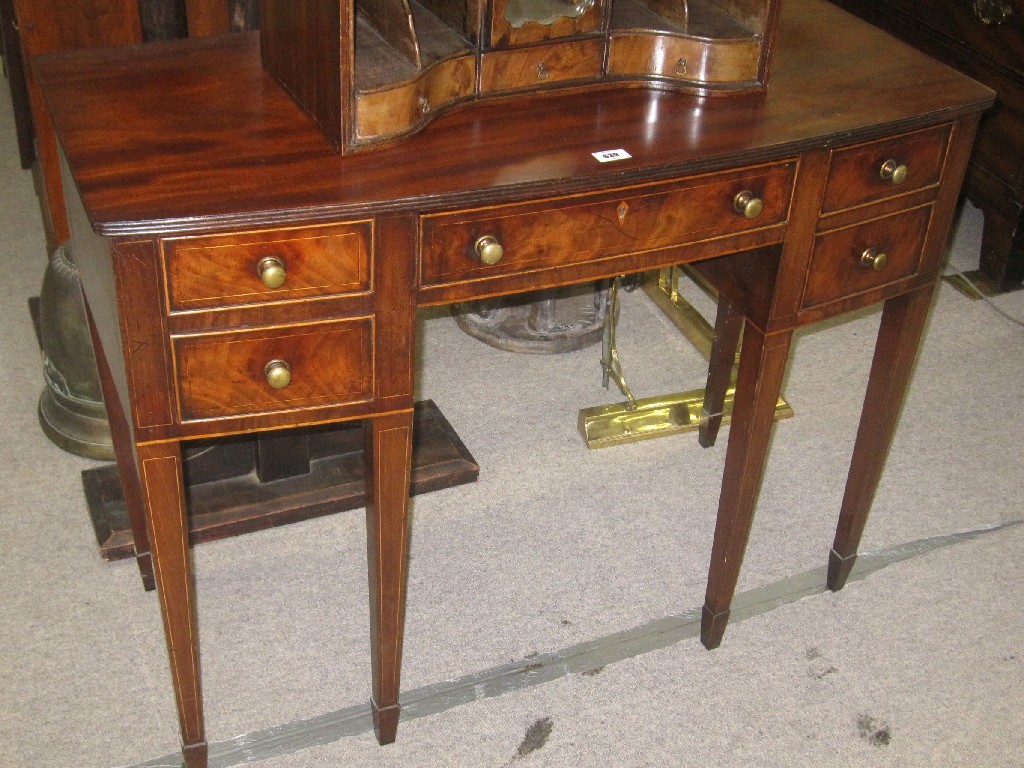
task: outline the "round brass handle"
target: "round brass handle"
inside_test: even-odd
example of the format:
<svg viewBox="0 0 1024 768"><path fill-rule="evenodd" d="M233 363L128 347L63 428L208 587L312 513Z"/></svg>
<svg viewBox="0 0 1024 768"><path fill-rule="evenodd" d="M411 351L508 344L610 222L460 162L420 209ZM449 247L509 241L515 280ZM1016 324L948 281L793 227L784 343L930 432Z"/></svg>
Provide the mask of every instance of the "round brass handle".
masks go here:
<svg viewBox="0 0 1024 768"><path fill-rule="evenodd" d="M267 363L264 368L267 383L274 389L282 389L288 386L291 382L291 372L290 365L285 361L279 359L275 359Z"/></svg>
<svg viewBox="0 0 1024 768"><path fill-rule="evenodd" d="M545 64L542 62L537 65L536 74L538 80L542 81L546 81L550 76L550 71Z"/></svg>
<svg viewBox="0 0 1024 768"><path fill-rule="evenodd" d="M273 289L280 287L285 283L287 276L285 266L282 260L277 257L269 256L260 260L257 266L257 271L263 284L268 288Z"/></svg>
<svg viewBox="0 0 1024 768"><path fill-rule="evenodd" d="M486 265L494 265L502 260L504 253L503 248L499 241L494 236L486 235L477 239L475 246L475 251L480 261Z"/></svg>
<svg viewBox="0 0 1024 768"><path fill-rule="evenodd" d="M864 250L860 256L860 265L865 268L869 268L877 272L882 270L886 265L888 258L886 253L878 251L876 248L871 247Z"/></svg>
<svg viewBox="0 0 1024 768"><path fill-rule="evenodd" d="M879 174L882 179L890 182L895 185L903 183L906 179L908 175L908 170L907 166L893 159L888 159L880 167Z"/></svg>
<svg viewBox="0 0 1024 768"><path fill-rule="evenodd" d="M733 205L736 212L749 219L757 218L762 212L764 207L763 200L750 191L746 190L737 194L733 200Z"/></svg>

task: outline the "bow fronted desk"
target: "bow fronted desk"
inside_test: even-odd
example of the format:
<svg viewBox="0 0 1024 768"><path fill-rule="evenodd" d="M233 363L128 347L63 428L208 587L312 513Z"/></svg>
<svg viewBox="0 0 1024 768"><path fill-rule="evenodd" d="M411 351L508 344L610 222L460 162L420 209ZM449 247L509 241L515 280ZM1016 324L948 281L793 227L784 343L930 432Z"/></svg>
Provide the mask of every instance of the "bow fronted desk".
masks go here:
<svg viewBox="0 0 1024 768"><path fill-rule="evenodd" d="M181 454L183 441L362 420L365 428L373 714L380 742L396 738L405 592L417 307L478 299L692 262L722 295L708 397L715 398L740 325L744 335L703 619L702 642L710 648L721 642L755 507L775 407L794 329L876 303L885 304L864 410L829 565L829 587L839 590L851 569L926 318L979 116L994 98L989 90L820 0L785 0L767 92L709 96L631 87L483 102L454 109L411 137L368 151L341 156L261 65L258 35L248 34L55 55L34 63L63 152L75 260L81 273L126 502L132 513L139 567L160 595L186 761L191 768L207 764ZM593 153L624 149L630 157L602 164ZM701 439L714 442L713 419Z"/></svg>

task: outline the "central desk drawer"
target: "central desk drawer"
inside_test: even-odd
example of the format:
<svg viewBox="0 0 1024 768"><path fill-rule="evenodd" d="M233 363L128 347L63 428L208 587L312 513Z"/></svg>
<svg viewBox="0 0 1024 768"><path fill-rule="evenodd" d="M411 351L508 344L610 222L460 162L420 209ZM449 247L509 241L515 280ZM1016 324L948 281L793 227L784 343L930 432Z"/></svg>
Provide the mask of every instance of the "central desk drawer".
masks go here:
<svg viewBox="0 0 1024 768"><path fill-rule="evenodd" d="M173 311L190 310L365 292L370 288L370 254L372 250L372 222L364 221L329 226L271 230L166 240L164 259L169 308Z"/></svg>
<svg viewBox="0 0 1024 768"><path fill-rule="evenodd" d="M619 197L610 195L556 198L538 203L486 208L421 217L421 286L453 285L460 282L606 259L681 246L783 223L788 215L795 163L781 163L728 174L713 174L676 182L624 189Z"/></svg>
<svg viewBox="0 0 1024 768"><path fill-rule="evenodd" d="M172 340L180 416L184 421L367 401L373 398L373 319L369 317L280 327L175 336Z"/></svg>

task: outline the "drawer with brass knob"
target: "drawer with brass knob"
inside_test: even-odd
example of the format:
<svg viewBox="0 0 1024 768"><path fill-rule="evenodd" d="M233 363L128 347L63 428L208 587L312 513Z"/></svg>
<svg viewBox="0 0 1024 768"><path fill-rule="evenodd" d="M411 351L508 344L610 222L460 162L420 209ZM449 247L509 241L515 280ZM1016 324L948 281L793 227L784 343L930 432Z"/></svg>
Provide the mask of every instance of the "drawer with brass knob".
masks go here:
<svg viewBox="0 0 1024 768"><path fill-rule="evenodd" d="M504 255L504 248L494 236L488 235L484 235L477 239L474 248L476 254L482 264L492 266L500 262Z"/></svg>
<svg viewBox="0 0 1024 768"><path fill-rule="evenodd" d="M821 233L816 237L801 306L806 309L853 296L866 291L911 277L918 272L921 252L931 215L931 205L926 205L859 224Z"/></svg>
<svg viewBox="0 0 1024 768"><path fill-rule="evenodd" d="M831 156L822 209L822 213L829 213L938 185L941 176L949 134L948 125L888 139L856 145L835 150Z"/></svg>
<svg viewBox="0 0 1024 768"><path fill-rule="evenodd" d="M764 201L752 191L748 190L744 190L736 194L733 199L733 206L735 211L748 219L756 219L763 213L764 205Z"/></svg>
<svg viewBox="0 0 1024 768"><path fill-rule="evenodd" d="M170 239L165 241L163 258L169 307L172 312L366 292L371 286L372 221L362 221L329 226L260 231Z"/></svg>
<svg viewBox="0 0 1024 768"><path fill-rule="evenodd" d="M627 76L653 76L696 84L755 81L757 77L760 54L759 40L737 38L732 40L687 37L668 34L657 34L641 29L625 29L614 31L609 40L608 73Z"/></svg>
<svg viewBox="0 0 1024 768"><path fill-rule="evenodd" d="M480 87L482 92L498 92L534 88L570 81L594 79L602 74L603 42L598 37L511 49L485 52L482 57Z"/></svg>
<svg viewBox="0 0 1024 768"><path fill-rule="evenodd" d="M734 234L779 227L776 242L788 217L795 167L791 161L746 169L740 173L707 174L681 182L656 184L623 189L609 194L555 198L535 203L494 207L422 216L420 222L421 251L420 286L448 286L487 278L655 252L677 246L697 244Z"/></svg>
<svg viewBox="0 0 1024 768"><path fill-rule="evenodd" d="M172 352L176 374L179 414L182 421L264 413L297 408L310 408L368 401L373 397L373 318L358 318L266 328L172 336Z"/></svg>
<svg viewBox="0 0 1024 768"><path fill-rule="evenodd" d="M264 373L268 384L274 389L283 389L291 383L291 365L285 360L275 359L268 362L264 367Z"/></svg>

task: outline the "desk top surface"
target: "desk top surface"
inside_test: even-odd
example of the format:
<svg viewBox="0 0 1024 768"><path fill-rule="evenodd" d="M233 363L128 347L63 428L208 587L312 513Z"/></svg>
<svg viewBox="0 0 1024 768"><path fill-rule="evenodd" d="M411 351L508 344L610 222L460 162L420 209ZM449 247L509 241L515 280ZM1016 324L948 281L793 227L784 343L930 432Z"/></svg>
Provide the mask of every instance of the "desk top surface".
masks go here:
<svg viewBox="0 0 1024 768"><path fill-rule="evenodd" d="M47 99L57 132L89 216L98 232L109 236L281 225L407 210L429 210L591 190L756 163L814 148L890 134L981 110L992 103L993 92L822 0L784 0L777 50L766 94L700 96L635 87L474 102L436 119L420 133L391 146L341 157L261 66L257 33L56 54L36 61L34 71ZM601 165L590 153L622 148L633 157Z"/></svg>

